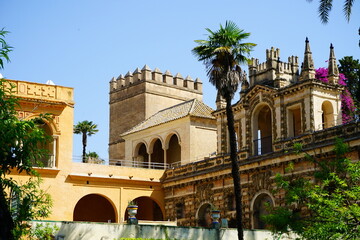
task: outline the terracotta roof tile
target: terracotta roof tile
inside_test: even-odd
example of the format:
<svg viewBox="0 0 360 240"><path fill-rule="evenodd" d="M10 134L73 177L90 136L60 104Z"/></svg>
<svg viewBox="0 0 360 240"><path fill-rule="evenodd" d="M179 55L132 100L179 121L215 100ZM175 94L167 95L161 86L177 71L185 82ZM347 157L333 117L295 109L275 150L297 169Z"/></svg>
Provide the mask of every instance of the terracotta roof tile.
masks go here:
<svg viewBox="0 0 360 240"><path fill-rule="evenodd" d="M123 136L127 135L149 128L178 119L188 116L193 116L203 118L215 119L215 117L211 115L214 110L202 102L196 99L190 100L173 106L162 110L156 113L152 116L135 126L131 129L121 134Z"/></svg>

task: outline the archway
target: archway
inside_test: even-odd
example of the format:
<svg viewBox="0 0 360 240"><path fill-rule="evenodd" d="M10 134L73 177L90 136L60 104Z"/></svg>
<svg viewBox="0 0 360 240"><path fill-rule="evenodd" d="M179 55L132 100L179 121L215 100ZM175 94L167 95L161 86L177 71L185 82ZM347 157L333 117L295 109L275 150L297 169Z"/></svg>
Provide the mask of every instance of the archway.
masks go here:
<svg viewBox="0 0 360 240"><path fill-rule="evenodd" d="M43 149L44 151L43 155L39 158L38 157L38 162L34 164L34 166L45 167L46 167L50 168L55 167L56 155L56 138L53 137L53 133L51 128L50 127L46 122L41 119L36 119L35 122L39 128L41 128L46 136L51 137L48 141L37 144L39 149Z"/></svg>
<svg viewBox="0 0 360 240"><path fill-rule="evenodd" d="M271 110L268 105L264 105L258 109L255 113L253 117L253 137L254 155L261 155L267 153L272 152L272 115Z"/></svg>
<svg viewBox="0 0 360 240"><path fill-rule="evenodd" d="M322 105L322 127L323 129L327 128L332 127L335 125L334 118L334 113L332 104L328 101L324 101Z"/></svg>
<svg viewBox="0 0 360 240"><path fill-rule="evenodd" d="M139 143L135 150L134 159L135 162L142 167L148 167L149 158L149 154L147 153L147 149L145 144L143 143Z"/></svg>
<svg viewBox="0 0 360 240"><path fill-rule="evenodd" d="M154 168L162 168L164 163L164 151L162 145L162 141L161 143L160 139L157 139L153 145L153 150L151 156L151 167Z"/></svg>
<svg viewBox="0 0 360 240"><path fill-rule="evenodd" d="M273 201L271 197L271 196L266 193L261 193L261 194L257 196L253 204L253 228L256 229L263 229L267 228L267 226L263 220L262 221L261 216L267 215L269 213L268 211L268 207L270 207L274 205Z"/></svg>
<svg viewBox="0 0 360 240"><path fill-rule="evenodd" d="M170 139L169 142L169 146L167 150L167 163L170 164L177 163L181 162L181 147L179 141L179 140L176 134L173 134Z"/></svg>
<svg viewBox="0 0 360 240"><path fill-rule="evenodd" d="M198 226L203 227L211 227L212 220L211 217L211 204L207 203L204 203L199 209L197 213L197 216Z"/></svg>
<svg viewBox="0 0 360 240"><path fill-rule="evenodd" d="M74 210L73 215L73 220L76 221L102 222L116 222L116 212L111 202L106 198L100 195L96 194L90 194L81 198L77 203Z"/></svg>
<svg viewBox="0 0 360 240"><path fill-rule="evenodd" d="M138 206L138 211L136 217L139 220L158 221L163 221L163 214L160 207L154 200L149 197L139 197L135 199L134 200ZM128 218L128 214L126 210L125 214L125 218L124 216L125 222Z"/></svg>

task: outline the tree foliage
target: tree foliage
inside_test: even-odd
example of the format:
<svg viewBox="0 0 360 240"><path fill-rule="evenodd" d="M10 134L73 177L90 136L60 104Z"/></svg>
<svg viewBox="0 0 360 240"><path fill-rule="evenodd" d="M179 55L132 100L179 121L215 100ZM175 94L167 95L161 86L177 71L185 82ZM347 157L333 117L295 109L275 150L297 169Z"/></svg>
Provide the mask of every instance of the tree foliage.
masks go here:
<svg viewBox="0 0 360 240"><path fill-rule="evenodd" d="M256 44L252 43L243 43L243 40L249 37L251 33L246 33L233 22L227 21L224 26L220 25L220 29L216 31L213 31L207 28L209 34L207 40L198 40L194 41L198 44L192 51L197 58L205 64L210 83L211 83L215 86L219 93L226 101L227 126L228 126L230 149L230 157L232 165L232 175L234 183L234 188L236 207L236 217L238 233L238 240L243 239L242 208L241 189L239 169L237 158L237 147L234 123L234 117L231 102L240 82L246 81L246 73L241 70L240 64L247 62L246 54L248 55Z"/></svg>
<svg viewBox="0 0 360 240"><path fill-rule="evenodd" d="M332 240L349 239L357 239L360 235L360 161L353 162L346 157L348 150L348 145L344 143L341 139L336 139L336 143L334 148L332 157L324 159L317 159L302 150L301 144L294 145L294 148L296 152L305 154L305 159L309 162L309 166L313 165L317 168L312 173L305 176L293 173L293 166L290 165L285 175L276 174L277 191L284 193L285 205L271 208L270 209L271 214L263 217L264 221L268 223L273 231L278 234L288 233L292 231L296 233L300 239L328 239Z"/></svg>
<svg viewBox="0 0 360 240"><path fill-rule="evenodd" d="M3 27L0 31L0 69L3 69L4 65L4 60L8 62L10 62L10 59L8 55L9 52L12 51L12 47L8 45L4 38L6 37L4 36L10 32L4 30L4 28Z"/></svg>
<svg viewBox="0 0 360 240"><path fill-rule="evenodd" d="M354 60L352 56L346 56L341 59L339 59L339 71L343 73L346 77L345 81L348 88L354 100L358 110L360 107L360 64L359 59L355 59Z"/></svg>
<svg viewBox="0 0 360 240"><path fill-rule="evenodd" d="M38 178L30 178L26 183L18 182L8 175L11 173L20 173L24 172L29 175L36 176L36 171L32 168L33 164L42 165L37 161L47 154L46 150L40 149L41 144L46 144L49 139L44 133L43 129L39 128L36 122L38 119L27 120L19 119L15 108L19 107L18 100L13 94L13 88L9 82L0 78L0 239L17 239L26 232L25 221L47 216L51 205L50 196L39 188L40 182ZM3 68L3 59L9 61L8 53L12 49L6 43L3 38L7 32L2 30L0 32L0 41L1 45L0 54L0 69Z"/></svg>
<svg viewBox="0 0 360 240"><path fill-rule="evenodd" d="M86 152L87 140L87 136L90 136L98 132L97 125L98 124L95 124L91 121L83 120L85 121L79 122L75 125L74 124L74 128L73 132L76 134L82 134L82 143L83 147L82 156L82 160L85 164L86 160Z"/></svg>
<svg viewBox="0 0 360 240"><path fill-rule="evenodd" d="M339 77L338 84L344 86L344 90L342 92L340 96L341 101L342 123L348 123L354 120L356 115L356 109L355 105L354 100L350 91L350 88L355 87L349 85L348 79L345 74L341 73L339 73ZM328 69L326 68L319 68L314 71L316 71L315 78L323 82L327 83L329 82L328 77Z"/></svg>
<svg viewBox="0 0 360 240"><path fill-rule="evenodd" d="M333 1L331 0L319 0L319 5L318 10L319 16L322 22L323 23L327 23L329 20L329 15L332 9L333 4L332 6ZM352 12L352 8L355 2L355 0L344 0L343 8L343 12L347 21L350 21L351 14ZM307 0L308 2L312 2L314 0Z"/></svg>
<svg viewBox="0 0 360 240"><path fill-rule="evenodd" d="M100 158L100 156L95 152L90 152L86 153L86 161L87 163L102 164L104 163L104 160Z"/></svg>
<svg viewBox="0 0 360 240"><path fill-rule="evenodd" d="M25 183L18 182L9 176L10 173L20 173L24 172L29 175L37 176L36 171L31 167L35 164L42 165L38 160L47 155L47 151L38 147L49 142L49 136L46 136L43 130L36 123L38 119L26 120L18 119L16 111L17 103L17 98L12 95L12 88L8 81L0 80L0 222L6 223L0 226L0 238L5 239L18 239L23 232L27 229L23 227L24 221L28 221L40 217L47 217L51 204L49 195L39 189L40 181L31 179ZM10 208L13 201L17 201L16 208Z"/></svg>

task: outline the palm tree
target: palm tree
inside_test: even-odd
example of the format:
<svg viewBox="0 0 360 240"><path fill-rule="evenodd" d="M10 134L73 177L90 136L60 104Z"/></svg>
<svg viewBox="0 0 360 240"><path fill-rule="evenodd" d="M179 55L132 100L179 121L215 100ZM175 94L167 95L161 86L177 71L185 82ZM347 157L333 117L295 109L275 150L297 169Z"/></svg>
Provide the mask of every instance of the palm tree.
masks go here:
<svg viewBox="0 0 360 240"><path fill-rule="evenodd" d="M232 166L232 175L234 183L234 189L236 205L236 217L238 233L238 239L243 240L242 207L241 186L239 168L237 158L237 150L236 137L234 125L234 117L231 104L232 100L240 82L246 79L246 74L241 69L239 65L242 63L246 63L247 59L245 56L249 54L252 49L257 44L251 43L242 43L242 41L250 36L250 33L245 33L244 30L239 29L236 24L230 21L226 21L224 28L221 24L220 29L216 31L212 31L208 28L206 29L209 33L207 40L198 40L194 41L199 44L192 51L199 61L203 61L206 67L209 80L216 88L218 92L226 101L226 105L227 123L230 140L230 155Z"/></svg>
<svg viewBox="0 0 360 240"><path fill-rule="evenodd" d="M321 18L322 23L327 23L329 19L329 14L332 8L332 0L320 0L318 9L320 20ZM356 0L346 0L344 1L343 10L344 14L347 21L349 21L352 12L352 8L355 1ZM312 2L314 0L307 0L308 2Z"/></svg>
<svg viewBox="0 0 360 240"><path fill-rule="evenodd" d="M3 69L4 65L4 60L7 60L5 61L10 62L10 57L9 59L8 54L11 50L12 52L12 47L7 44L4 38L7 33L9 33L9 32L4 30L4 28L0 30L0 69Z"/></svg>
<svg viewBox="0 0 360 240"><path fill-rule="evenodd" d="M76 134L82 134L82 141L83 147L82 156L82 160L85 164L86 160L86 152L87 140L87 136L90 136L98 132L97 125L98 124L95 124L91 121L90 121L84 120L86 121L78 122L75 126L74 124L74 128L73 132Z"/></svg>

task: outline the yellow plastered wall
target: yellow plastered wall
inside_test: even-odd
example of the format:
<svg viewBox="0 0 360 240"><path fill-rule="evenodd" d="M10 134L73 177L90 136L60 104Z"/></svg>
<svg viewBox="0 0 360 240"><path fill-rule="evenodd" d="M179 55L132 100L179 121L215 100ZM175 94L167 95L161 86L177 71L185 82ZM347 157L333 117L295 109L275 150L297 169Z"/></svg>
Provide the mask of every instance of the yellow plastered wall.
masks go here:
<svg viewBox="0 0 360 240"><path fill-rule="evenodd" d="M81 198L89 194L96 194L104 197L110 202L114 209L117 223L123 221L127 205L129 201L142 196L149 197L159 205L163 215L165 214L164 207L164 200L163 191L160 185L160 179L163 175L164 170L160 170L133 168L121 166L111 166L81 163L76 163L72 162L74 107L73 96L73 88L20 81L8 80L15 88L14 94L20 98L19 102L20 104L18 111L19 118L30 119L42 113L50 113L54 116L53 121L48 123L57 139L56 147L56 165L52 168L36 168L43 180L41 187L51 195L53 202L52 213L47 220L51 220L72 221L75 206ZM26 182L30 176L23 174L18 174L14 171L10 176L19 182Z"/></svg>

